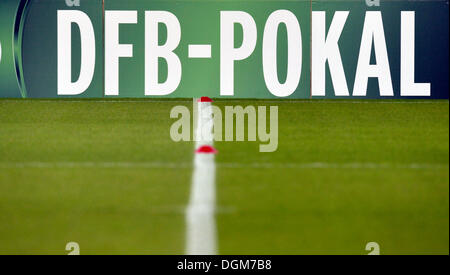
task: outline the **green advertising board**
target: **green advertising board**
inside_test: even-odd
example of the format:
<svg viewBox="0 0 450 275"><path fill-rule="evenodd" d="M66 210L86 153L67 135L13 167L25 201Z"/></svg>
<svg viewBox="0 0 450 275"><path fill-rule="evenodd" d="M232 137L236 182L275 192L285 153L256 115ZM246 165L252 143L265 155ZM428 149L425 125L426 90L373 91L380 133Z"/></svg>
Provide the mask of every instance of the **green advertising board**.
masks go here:
<svg viewBox="0 0 450 275"><path fill-rule="evenodd" d="M448 98L448 1L298 0L244 0L35 0L1 0L0 8L0 97L49 98L85 97L96 98L145 98L189 98L202 96L234 98Z"/></svg>

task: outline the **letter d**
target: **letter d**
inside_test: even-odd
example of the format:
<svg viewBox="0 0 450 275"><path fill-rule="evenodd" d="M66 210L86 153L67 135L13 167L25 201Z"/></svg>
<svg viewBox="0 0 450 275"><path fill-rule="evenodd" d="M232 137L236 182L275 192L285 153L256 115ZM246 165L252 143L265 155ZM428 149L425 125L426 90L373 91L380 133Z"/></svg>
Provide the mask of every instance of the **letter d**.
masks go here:
<svg viewBox="0 0 450 275"><path fill-rule="evenodd" d="M57 53L58 57L57 68L58 95L78 95L86 91L91 84L95 68L95 38L93 26L87 14L81 11L75 10L58 10L57 23ZM72 36L71 27L72 23L77 24L80 30L81 42L81 65L79 78L76 82L72 82L71 75L72 77L72 42L71 38Z"/></svg>

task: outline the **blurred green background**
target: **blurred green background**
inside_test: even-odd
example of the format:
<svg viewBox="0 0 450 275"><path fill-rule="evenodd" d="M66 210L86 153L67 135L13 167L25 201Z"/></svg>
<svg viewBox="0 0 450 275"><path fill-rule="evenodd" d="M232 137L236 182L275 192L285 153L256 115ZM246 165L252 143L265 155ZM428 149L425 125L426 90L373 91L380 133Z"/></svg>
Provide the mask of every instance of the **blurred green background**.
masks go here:
<svg viewBox="0 0 450 275"><path fill-rule="evenodd" d="M258 153L260 142L217 142L216 172L218 248L219 254L367 254L365 247L368 242L379 242L382 254L449 254L449 101L429 101L424 103L381 101L334 101L274 102L249 100L240 102L224 101L213 103L221 108L238 105L279 106L279 147L277 152L269 154ZM192 110L192 102L135 100L81 101L0 100L0 254L65 254L66 242L79 242L82 254L183 254L185 250L185 208L189 201L194 146L192 142L175 143L170 138L170 127L177 120L169 118L171 108L182 104ZM326 163L316 168L312 163Z"/></svg>

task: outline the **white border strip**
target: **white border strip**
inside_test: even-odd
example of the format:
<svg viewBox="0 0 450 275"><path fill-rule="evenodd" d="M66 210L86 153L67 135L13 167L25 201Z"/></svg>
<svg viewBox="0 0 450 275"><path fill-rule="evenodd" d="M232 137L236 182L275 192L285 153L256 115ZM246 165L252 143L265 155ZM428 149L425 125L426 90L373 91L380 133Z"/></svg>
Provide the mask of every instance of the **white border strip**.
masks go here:
<svg viewBox="0 0 450 275"><path fill-rule="evenodd" d="M217 244L215 216L215 203L216 199L215 180L215 158L213 154L195 154L194 161L194 167L191 191L189 204L186 211L186 222L187 226L186 239L186 254L191 255L213 255L217 254ZM213 125L212 108L211 103L204 103L198 102L197 108L196 149L202 146L213 144L213 137L212 133Z"/></svg>

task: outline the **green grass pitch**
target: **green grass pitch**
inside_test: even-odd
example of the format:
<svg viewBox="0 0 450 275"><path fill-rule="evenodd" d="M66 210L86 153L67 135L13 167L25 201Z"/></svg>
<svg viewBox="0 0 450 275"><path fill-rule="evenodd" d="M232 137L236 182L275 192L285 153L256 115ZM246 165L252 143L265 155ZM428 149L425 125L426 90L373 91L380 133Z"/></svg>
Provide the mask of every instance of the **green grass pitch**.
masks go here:
<svg viewBox="0 0 450 275"><path fill-rule="evenodd" d="M368 242L380 243L381 254L449 254L449 106L448 101L314 101L220 101L213 104L222 108L227 105L279 105L279 150L270 154L259 153L259 142L217 142L217 211L218 249L221 254L367 254L365 247ZM182 104L192 109L192 101L118 100L112 101L0 100L0 254L66 254L65 245L69 242L79 242L82 254L183 254L185 247L185 221L184 210L189 200L194 142L176 143L171 140L169 130L174 120L169 115L172 107ZM309 163L328 163L325 167L301 166Z"/></svg>

